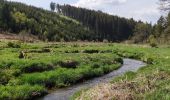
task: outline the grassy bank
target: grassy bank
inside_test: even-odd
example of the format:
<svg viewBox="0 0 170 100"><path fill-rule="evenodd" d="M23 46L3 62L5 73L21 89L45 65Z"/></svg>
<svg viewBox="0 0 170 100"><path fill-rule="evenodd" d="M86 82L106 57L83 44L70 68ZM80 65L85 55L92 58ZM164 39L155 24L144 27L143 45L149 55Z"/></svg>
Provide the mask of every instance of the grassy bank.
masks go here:
<svg viewBox="0 0 170 100"><path fill-rule="evenodd" d="M98 77L105 74L110 72L119 68L123 62L121 57L117 53L113 52L113 44L91 43L34 43L24 43L17 41L4 41L0 40L0 58L1 56L0 65L0 99L13 99L11 100L20 99L32 99L40 97L46 95L50 89L54 88L58 88L65 87L84 81L91 78Z"/></svg>
<svg viewBox="0 0 170 100"><path fill-rule="evenodd" d="M119 55L119 56L132 58L141 60L147 62L148 64L147 66L140 69L137 73L131 72L127 72L126 74L116 78L111 81L110 83L106 84L102 84L89 89L84 90L80 91L74 95L72 99L79 100L103 100L109 99L124 100L169 100L170 98L170 49L168 46L164 46L157 48L152 48L145 46L129 45L117 44L113 46L115 53Z"/></svg>

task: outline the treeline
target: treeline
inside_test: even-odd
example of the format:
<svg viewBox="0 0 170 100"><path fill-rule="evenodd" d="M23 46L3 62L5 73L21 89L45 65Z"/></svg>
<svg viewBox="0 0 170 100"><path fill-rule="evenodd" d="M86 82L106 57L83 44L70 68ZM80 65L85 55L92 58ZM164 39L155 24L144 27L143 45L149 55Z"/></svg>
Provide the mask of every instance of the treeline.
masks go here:
<svg viewBox="0 0 170 100"><path fill-rule="evenodd" d="M68 5L62 5L56 4L56 10L57 12L64 15L72 18L77 20L81 22L87 27L92 30L96 33L95 38L101 41L104 39L115 42L116 41L121 41L128 40L133 43L170 43L170 12L168 16L169 17L160 17L160 18L157 23L158 24L153 25L150 23L145 23L141 21L136 21L132 19L121 18L121 17L111 15L104 13L100 11L96 11L83 8L76 7ZM55 9L51 9L54 10L55 10Z"/></svg>
<svg viewBox="0 0 170 100"><path fill-rule="evenodd" d="M96 11L83 8L78 8L73 6L67 5L58 5L57 3L56 8L57 12L64 15L65 16L67 16L77 20L83 23L83 25L87 26L89 29L94 30L96 34L95 37L97 39L100 41L103 41L101 40L106 39L110 41L119 41L126 40L133 34L134 30L135 27L138 22L133 20L134 19L130 19L122 18L120 17L107 14L100 11ZM54 4L53 2L51 5ZM54 7L50 7L52 8ZM55 9L51 9L53 10Z"/></svg>
<svg viewBox="0 0 170 100"><path fill-rule="evenodd" d="M72 19L58 14L54 12L49 11L39 8L34 7L32 6L28 6L24 4L15 2L10 2L2 0L0 0L0 31L4 31L17 34L25 34L25 33L34 35L40 37L38 38L42 40L55 41L71 41L84 40L88 40L90 41L94 39L90 37L95 33L87 29L77 21Z"/></svg>
<svg viewBox="0 0 170 100"><path fill-rule="evenodd" d="M9 2L4 0L0 0L0 31L5 31L10 33L19 34L23 34L21 35L27 34L26 37L29 34L36 36L40 39L46 41L75 41L79 40L86 41L84 40L93 41L103 41L105 40L113 42L121 42L127 40L133 43L144 43L149 42L166 43L170 43L170 14L166 17L162 17L159 19L157 24L153 25L149 23L145 23L141 21L137 21L107 14L100 11L96 11L83 8L80 8L68 5L61 5L53 3L49 5L52 11L45 10L43 9L25 5L25 4L14 2ZM53 11L59 12L57 13Z"/></svg>
<svg viewBox="0 0 170 100"><path fill-rule="evenodd" d="M153 33L150 37L150 38L154 37L158 43L169 43L170 45L170 11L168 15L168 16L165 17L161 16L157 22L158 23L154 25L153 28L154 32Z"/></svg>
<svg viewBox="0 0 170 100"><path fill-rule="evenodd" d="M153 25L149 24L138 23L135 27L135 29L133 35L130 39L133 43L149 43L154 44L152 43L157 44L170 44L170 14L169 12L168 16L165 17L161 16L157 22L157 23Z"/></svg>

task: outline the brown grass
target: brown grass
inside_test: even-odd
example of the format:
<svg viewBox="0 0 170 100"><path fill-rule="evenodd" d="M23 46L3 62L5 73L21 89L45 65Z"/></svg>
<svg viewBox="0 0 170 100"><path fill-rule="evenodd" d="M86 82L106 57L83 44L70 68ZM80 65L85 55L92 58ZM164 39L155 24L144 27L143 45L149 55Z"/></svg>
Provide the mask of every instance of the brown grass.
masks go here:
<svg viewBox="0 0 170 100"><path fill-rule="evenodd" d="M1 32L0 35L0 40L18 40L28 42L39 41L37 37L33 36L28 34L23 36L24 35L20 35L9 33Z"/></svg>
<svg viewBox="0 0 170 100"><path fill-rule="evenodd" d="M135 100L144 99L143 94L148 93L154 92L154 91L156 88L156 83L161 80L170 80L170 75L164 72L159 72L155 73L152 74L151 77L146 76L142 76L142 75L134 79L134 81L128 81L126 80L119 82L111 84L111 83L106 84L102 84L98 85L93 88L90 89L86 91L82 91L81 95L75 100Z"/></svg>

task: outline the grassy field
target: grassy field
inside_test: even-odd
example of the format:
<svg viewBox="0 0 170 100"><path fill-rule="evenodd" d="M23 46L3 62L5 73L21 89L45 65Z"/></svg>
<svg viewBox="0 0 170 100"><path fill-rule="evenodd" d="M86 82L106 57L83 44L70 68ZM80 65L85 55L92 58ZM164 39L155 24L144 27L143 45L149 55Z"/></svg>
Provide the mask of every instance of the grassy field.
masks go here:
<svg viewBox="0 0 170 100"><path fill-rule="evenodd" d="M117 69L122 65L122 59L120 55L115 52L114 44L92 43L35 43L24 43L17 41L7 41L1 40L0 43L0 99L10 99L15 100L22 99L20 100L27 99L31 99L43 96L47 94L51 89L58 88L66 87L86 80L94 77L98 77L105 74Z"/></svg>
<svg viewBox="0 0 170 100"><path fill-rule="evenodd" d="M111 47L114 48L115 54L116 54L122 57L127 57L141 60L147 62L148 64L147 66L140 69L137 73L131 72L127 72L126 74L116 78L117 79L113 79L110 83L106 84L101 84L92 88L79 91L72 98L72 99L79 100L110 100L114 99L119 100L170 100L170 46L159 46L159 48L152 48L147 46L137 45L132 45L116 44Z"/></svg>
<svg viewBox="0 0 170 100"><path fill-rule="evenodd" d="M170 46L161 46L158 48L152 48L146 45L132 45L124 44L102 43L24 43L16 41L7 41L1 40L0 43L0 99L31 99L43 96L49 93L47 92L54 88L59 88L66 87L91 78L100 76L117 69L121 66L122 62L122 58L129 58L141 60L149 64L146 67L142 68L136 73L132 72L128 72L124 75L112 80L111 83L106 84L102 84L93 88L83 90L75 94L72 99L76 99L77 100L82 99L86 100L111 99L144 99L153 100L157 99L170 100ZM21 55L21 51L25 52L24 58L20 57Z"/></svg>

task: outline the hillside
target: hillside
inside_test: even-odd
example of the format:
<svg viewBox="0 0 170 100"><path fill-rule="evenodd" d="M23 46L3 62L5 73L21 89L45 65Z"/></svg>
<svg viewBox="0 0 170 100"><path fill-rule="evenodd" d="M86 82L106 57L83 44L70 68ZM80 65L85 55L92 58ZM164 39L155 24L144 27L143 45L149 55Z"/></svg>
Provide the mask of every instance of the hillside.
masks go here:
<svg viewBox="0 0 170 100"><path fill-rule="evenodd" d="M69 5L58 5L57 3L56 9L59 13L77 20L87 27L92 30L94 30L97 35L97 37L96 38L101 41L104 39L115 42L116 41L122 41L127 40L133 43L157 43L163 44L164 43L170 43L170 31L169 33L170 27L170 15L169 13L168 17L160 17L160 18L155 25L153 25L150 23L145 23L141 21L135 21L135 20L131 18L131 19L124 18L112 15L110 15L101 11L96 11L78 7L76 7Z"/></svg>
<svg viewBox="0 0 170 100"><path fill-rule="evenodd" d="M23 33L31 34L37 36L38 36L38 38L42 40L55 41L66 41L85 40L92 40L90 36L90 35L94 34L93 32L89 30L78 22L70 18L64 17L53 12L30 6L20 3L3 1L1 0L0 3L0 31L6 31L10 33L12 33L19 34L25 32Z"/></svg>
<svg viewBox="0 0 170 100"><path fill-rule="evenodd" d="M66 5L62 6L57 6L59 10L58 9L58 13L31 6L26 5L21 3L13 2L9 2L1 0L0 3L0 31L5 31L10 33L21 34L25 33L26 34L31 34L36 36L40 39L46 41L78 41L76 40L101 41L106 40L114 42L120 42L129 39L129 37L133 35L135 26L140 22L135 21L132 19L128 19L110 15L99 11L94 11L86 9L73 7L73 6Z"/></svg>
<svg viewBox="0 0 170 100"><path fill-rule="evenodd" d="M81 22L84 25L90 29L95 31L96 35L97 36L92 36L94 37L101 41L105 39L110 40L108 41L113 41L113 42L126 40L131 36L133 35L135 26L140 22L135 21L134 19L130 19L124 18L118 16L110 15L101 11L96 11L83 8L77 7L79 8L69 5L57 5L57 8L56 8L58 12L59 13L77 20Z"/></svg>

